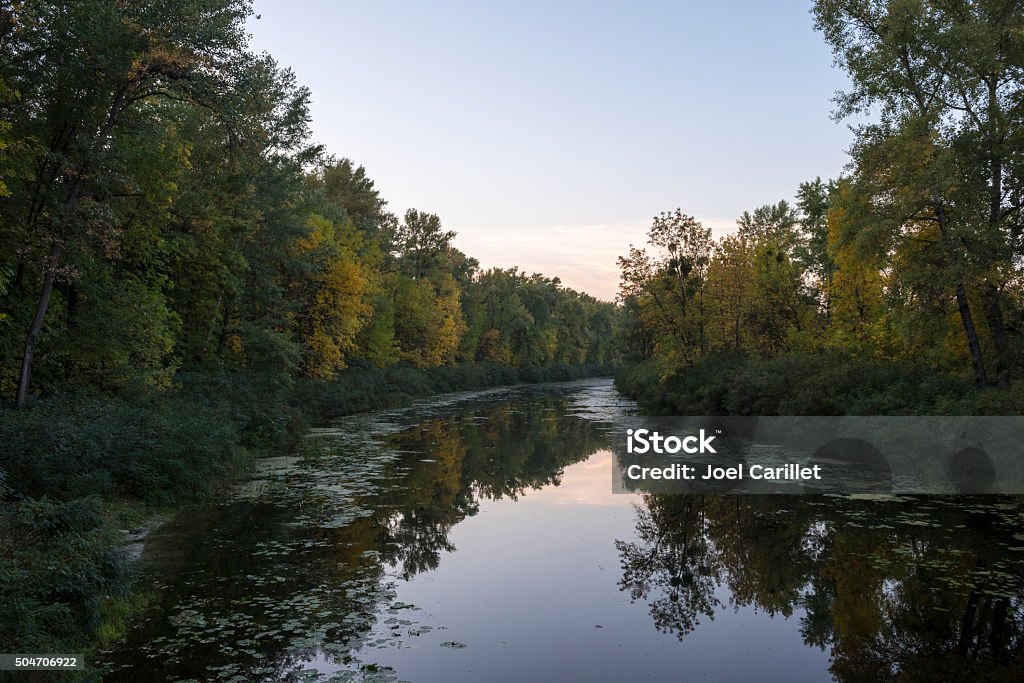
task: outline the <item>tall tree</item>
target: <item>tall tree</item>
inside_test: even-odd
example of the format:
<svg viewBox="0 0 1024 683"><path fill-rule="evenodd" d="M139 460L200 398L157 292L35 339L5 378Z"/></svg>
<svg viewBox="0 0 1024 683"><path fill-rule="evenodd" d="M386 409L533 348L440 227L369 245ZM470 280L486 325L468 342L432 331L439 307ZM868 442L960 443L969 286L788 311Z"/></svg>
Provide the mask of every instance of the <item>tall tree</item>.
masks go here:
<svg viewBox="0 0 1024 683"><path fill-rule="evenodd" d="M215 106L216 92L231 82L232 63L245 51L244 21L250 10L247 0L184 0L156 3L126 3L113 0L84 0L72 3L35 0L12 6L8 14L9 25L0 38L4 81L33 107L8 106L5 114L17 136L37 140L30 180L14 192L17 201L4 203L4 224L16 226L23 241L19 269L25 272L38 268L34 260L41 257L40 288L25 343L15 403L23 407L28 395L34 358L56 281L76 274L61 265L64 250L102 248L114 218L104 213L93 199L124 170L116 137L130 117L140 121L148 114L147 104L159 99L189 100Z"/></svg>
<svg viewBox="0 0 1024 683"><path fill-rule="evenodd" d="M453 231L443 230L440 219L437 215L419 211L415 209L408 209L405 214L403 221L398 227L394 237L394 249L400 260L402 271L414 278L421 278L431 273L449 269L453 265L451 261L452 241L457 234Z"/></svg>
<svg viewBox="0 0 1024 683"><path fill-rule="evenodd" d="M877 113L879 122L859 127L854 159L861 177L873 176L870 181L890 234L931 240L933 247L928 250L935 276L946 283L955 300L977 385L984 386L988 381L981 337L974 321L970 290L980 291L989 334L996 351L997 375L1006 382L1013 355L1004 320L1007 287L1020 254L1020 153L1024 100L1024 42L1024 7L1004 0L926 2L883 0L818 0L813 10L817 26L852 79L852 89L838 98L840 118L856 112ZM921 237L921 221L936 227L934 237Z"/></svg>
<svg viewBox="0 0 1024 683"><path fill-rule="evenodd" d="M629 256L618 258L621 272L620 300L637 297L649 321L664 332L663 343L673 340L666 358L675 358L671 362L680 366L692 364L707 348L707 313L705 295L708 268L712 253L711 231L694 218L677 210L656 215L648 232L649 255L646 249L631 248Z"/></svg>
<svg viewBox="0 0 1024 683"><path fill-rule="evenodd" d="M802 243L796 254L797 258L812 275L814 279L814 285L820 290L826 289L834 273L835 265L828 252L828 232L827 217L832 195L836 188L835 181L825 182L819 177L812 181L801 183L797 193L797 207L800 216L799 220L803 235ZM827 307L827 300L822 303Z"/></svg>

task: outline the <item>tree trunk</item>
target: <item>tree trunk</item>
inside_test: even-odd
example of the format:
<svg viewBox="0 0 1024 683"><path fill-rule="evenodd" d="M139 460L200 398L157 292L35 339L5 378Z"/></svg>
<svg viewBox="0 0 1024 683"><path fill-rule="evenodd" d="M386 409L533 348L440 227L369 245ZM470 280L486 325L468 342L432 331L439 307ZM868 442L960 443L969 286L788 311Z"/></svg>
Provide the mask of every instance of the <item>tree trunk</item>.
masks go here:
<svg viewBox="0 0 1024 683"><path fill-rule="evenodd" d="M58 265L61 248L60 242L54 241L47 259L43 277L43 286L29 333L27 337L16 398L16 408L24 408L27 400L31 377L32 365L36 349L52 293L55 274Z"/></svg>
<svg viewBox="0 0 1024 683"><path fill-rule="evenodd" d="M27 337L15 403L17 408L23 408L27 400L34 357L52 293L60 255L68 224L75 210L84 185L86 175L93 161L92 152L106 141L117 121L125 103L129 85L127 81L120 85L115 93L107 117L78 169L76 176L65 201L60 221L55 226L53 241L46 262L43 275L43 286L37 306L35 315Z"/></svg>
<svg viewBox="0 0 1024 683"><path fill-rule="evenodd" d="M226 341L228 330L228 325L230 321L230 307L225 304L223 311L220 332L218 336L218 341L216 349L216 357L220 358L223 356L226 345Z"/></svg>
<svg viewBox="0 0 1024 683"><path fill-rule="evenodd" d="M703 296L704 290L702 285L699 291L699 328L700 350L702 356L706 355L706 334L705 330L706 324L705 322L706 318Z"/></svg>
<svg viewBox="0 0 1024 683"><path fill-rule="evenodd" d="M15 403L17 409L23 408L27 400L31 377L31 373L34 356L51 297L63 243L64 229L75 208L84 184L84 173L80 172L71 188L65 203L61 221L58 225L44 268L43 277L43 286L37 306L35 315L27 337Z"/></svg>
<svg viewBox="0 0 1024 683"><path fill-rule="evenodd" d="M956 285L956 299L965 334L972 363L976 385L981 389L988 385L982 353L964 284L962 281ZM943 237L948 239L947 218L944 205L937 201L935 205L936 217L938 221L939 230Z"/></svg>
<svg viewBox="0 0 1024 683"><path fill-rule="evenodd" d="M976 384L980 389L988 386L980 345L970 309L964 285L962 283L957 285L956 292L956 299L964 328L972 361Z"/></svg>
<svg viewBox="0 0 1024 683"><path fill-rule="evenodd" d="M971 644L974 640L975 636L975 624L979 598L976 591L973 588L970 592L965 610L960 625L960 633L957 648L958 652L962 655L967 655Z"/></svg>
<svg viewBox="0 0 1024 683"><path fill-rule="evenodd" d="M1009 384L1011 366L1010 353L1000 299L1000 292L994 283L988 282L984 287L982 293L987 323L996 349L996 372L999 384L1005 386Z"/></svg>

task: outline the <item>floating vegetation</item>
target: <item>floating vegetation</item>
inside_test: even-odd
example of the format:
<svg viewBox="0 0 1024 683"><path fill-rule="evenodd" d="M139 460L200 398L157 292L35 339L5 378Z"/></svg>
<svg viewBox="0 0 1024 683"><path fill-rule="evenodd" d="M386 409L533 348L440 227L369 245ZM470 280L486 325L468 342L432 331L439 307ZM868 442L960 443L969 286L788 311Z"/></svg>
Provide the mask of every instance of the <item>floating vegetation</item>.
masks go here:
<svg viewBox="0 0 1024 683"><path fill-rule="evenodd" d="M628 419L629 406L605 383L588 382L554 388L500 389L421 402L411 408L345 419L311 432L298 456L265 458L246 482L215 505L186 512L151 535L139 565L156 598L116 651L99 653L106 680L182 679L221 681L399 681L399 674L386 664L398 653L468 649L452 631L427 608L400 600L403 580L438 569L453 548L448 531L480 509L480 499L513 499L560 482L565 468L608 446L608 432ZM1014 499L828 495L784 497L645 497L635 536L619 542L623 575L620 586L636 600L647 600L656 628L683 638L720 610L748 606L773 616L799 615L809 645L831 648L845 636L835 623L855 607L856 643L883 643L893 671L899 669L898 648L925 640L898 630L930 628L936 642L945 642L973 604L977 620L1005 614L1006 643L1024 642L1014 624L1024 624L1024 507ZM588 633L610 634L604 619L586 624ZM487 649L475 646L453 658L469 660Z"/></svg>

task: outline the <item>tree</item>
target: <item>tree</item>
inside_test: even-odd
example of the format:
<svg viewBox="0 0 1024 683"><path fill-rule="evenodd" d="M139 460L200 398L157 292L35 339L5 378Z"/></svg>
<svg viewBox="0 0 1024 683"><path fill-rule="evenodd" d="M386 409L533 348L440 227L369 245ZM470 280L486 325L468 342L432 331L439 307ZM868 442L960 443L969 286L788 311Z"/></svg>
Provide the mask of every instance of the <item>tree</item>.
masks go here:
<svg viewBox="0 0 1024 683"><path fill-rule="evenodd" d="M814 313L811 304L813 297L806 289L806 265L800 262L799 255L806 252L806 242L798 229L799 219L795 208L783 200L774 205L765 205L743 214L737 222L739 239L745 242L751 265L749 294L753 297L748 308L748 321L760 351L776 352L788 349L793 341L810 327L809 322Z"/></svg>
<svg viewBox="0 0 1024 683"><path fill-rule="evenodd" d="M386 210L387 203L381 196L363 166L356 166L348 157L337 160L330 158L307 176L308 187L312 192L322 194L322 202L342 209L356 227L369 236L384 233L383 238L390 239L395 228L395 217Z"/></svg>
<svg viewBox="0 0 1024 683"><path fill-rule="evenodd" d="M104 184L115 182L122 169L116 137L133 114L138 122L146 116L148 104L162 98L215 104L214 93L230 80L231 62L243 52L245 43L243 22L250 8L245 0L201 0L197 2L123 3L112 0L85 0L73 3L39 0L13 6L8 17L11 27L0 38L5 82L33 107L8 107L7 117L16 135L38 141L32 166L35 170L28 183L12 191L18 200L5 206L4 224L17 226L23 241L21 271L27 270L42 255L41 286L26 339L16 397L19 408L27 401L34 358L56 280L76 276L61 265L64 249L90 249L108 243L113 216L103 214L94 198Z"/></svg>
<svg viewBox="0 0 1024 683"><path fill-rule="evenodd" d="M398 275L391 280L394 310L395 338L402 359L409 361L418 367L424 368L453 363L460 339L465 329L460 304L459 288L451 275L444 274L434 281Z"/></svg>
<svg viewBox="0 0 1024 683"><path fill-rule="evenodd" d="M796 209L783 199L776 204L757 207L753 212L745 211L737 221L737 234L752 243L767 245L791 259L803 243L798 229L799 219Z"/></svg>
<svg viewBox="0 0 1024 683"><path fill-rule="evenodd" d="M836 190L836 181L824 182L819 177L812 181L801 183L797 193L797 208L799 212L799 221L803 235L803 239L794 256L813 277L813 285L820 291L827 289L835 270L835 266L828 252L828 230L827 217L833 194ZM822 303L827 307L829 302L825 299Z"/></svg>
<svg viewBox="0 0 1024 683"><path fill-rule="evenodd" d="M661 339L665 357L673 365L687 366L707 350L707 325L705 289L712 252L711 231L694 218L677 210L656 215L648 232L648 244L654 255L649 255L646 250L631 247L629 256L618 259L621 272L619 301L636 296L644 318L662 332Z"/></svg>
<svg viewBox="0 0 1024 683"><path fill-rule="evenodd" d="M399 259L401 271L417 280L431 273L451 269L452 241L457 234L453 231L443 231L439 216L412 209L408 209L394 236L394 250Z"/></svg>
<svg viewBox="0 0 1024 683"><path fill-rule="evenodd" d="M1020 191L1017 150L1022 140L1021 109L1024 105L1024 45L1020 29L1024 22L1024 7L1000 1L969 2L965 0L938 3L835 0L819 0L813 9L817 25L853 82L851 90L838 98L837 116L877 110L879 122L859 127L854 160L860 176L873 175L873 197L880 199L879 213L893 234L917 233L908 223L926 221L937 228L929 255L935 275L948 285L957 306L977 385L988 383L981 338L974 322L970 289L981 290L990 337L996 350L996 368L1001 381L1007 381L1013 353L1004 321L1005 295L1020 255Z"/></svg>
<svg viewBox="0 0 1024 683"><path fill-rule="evenodd" d="M878 328L885 312L884 285L879 255L863 248L863 244L857 240L857 235L871 219L871 210L867 198L851 189L849 181L840 182L835 191L835 201L826 218L828 234L827 240L828 260L831 265L831 274L825 284L825 295L829 305L829 341L837 347L855 353L884 348Z"/></svg>
<svg viewBox="0 0 1024 683"><path fill-rule="evenodd" d="M747 240L738 235L726 235L718 242L709 267L707 294L712 317L711 332L711 342L714 348L737 352L751 349L753 344L748 322L752 314L751 308L754 297L754 288L752 251Z"/></svg>
<svg viewBox="0 0 1024 683"><path fill-rule="evenodd" d="M370 298L373 276L368 267L357 260L356 253L359 237L350 221L338 225L322 217L314 215L310 219L311 233L296 242L296 257L310 264L310 272L300 280L291 283L291 287L300 297L298 336L303 348L303 370L311 377L331 379L336 371L346 367L346 356L356 351L358 335L372 312Z"/></svg>

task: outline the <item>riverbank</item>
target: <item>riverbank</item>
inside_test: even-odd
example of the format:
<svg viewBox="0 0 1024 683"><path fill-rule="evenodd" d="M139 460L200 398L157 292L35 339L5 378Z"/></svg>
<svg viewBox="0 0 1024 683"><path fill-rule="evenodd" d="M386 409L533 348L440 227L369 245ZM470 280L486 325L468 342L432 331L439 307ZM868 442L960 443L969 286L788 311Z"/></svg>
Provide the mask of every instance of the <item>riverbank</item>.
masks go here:
<svg viewBox="0 0 1024 683"><path fill-rule="evenodd" d="M422 370L409 367L352 367L330 382L317 382L278 375L250 373L181 373L175 391L120 397L88 392L51 396L22 411L0 410L0 502L0 598L6 607L0 614L0 639L10 651L79 652L118 638L134 610L144 604L144 597L133 593L131 566L124 547L126 531L144 527L154 514L171 515L181 507L211 499L261 454L292 452L309 425L347 414L399 406L428 395L511 384L556 381L611 374L609 366L516 367L485 363Z"/></svg>
<svg viewBox="0 0 1024 683"><path fill-rule="evenodd" d="M635 400L651 415L1015 415L1024 410L1024 381L1014 381L1007 385L978 389L970 376L943 371L929 364L835 354L784 354L768 357L747 354L712 353L684 370L668 374L653 360L621 363L615 377L616 388Z"/></svg>

